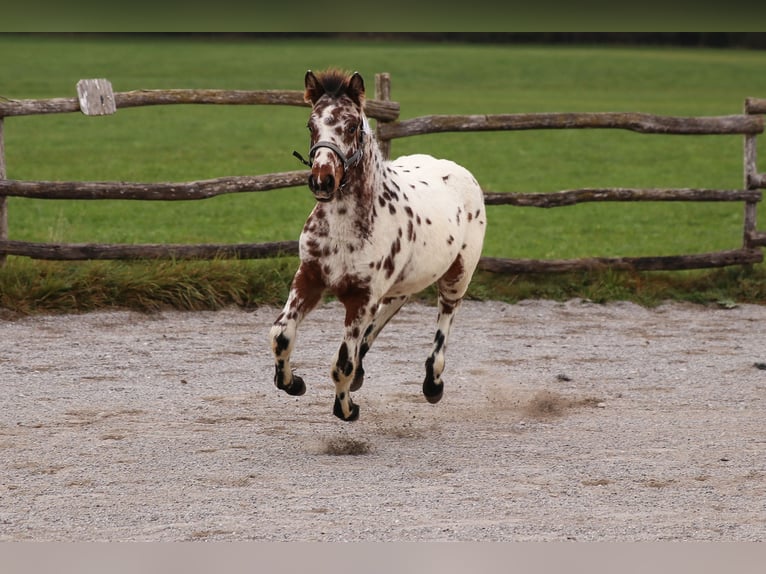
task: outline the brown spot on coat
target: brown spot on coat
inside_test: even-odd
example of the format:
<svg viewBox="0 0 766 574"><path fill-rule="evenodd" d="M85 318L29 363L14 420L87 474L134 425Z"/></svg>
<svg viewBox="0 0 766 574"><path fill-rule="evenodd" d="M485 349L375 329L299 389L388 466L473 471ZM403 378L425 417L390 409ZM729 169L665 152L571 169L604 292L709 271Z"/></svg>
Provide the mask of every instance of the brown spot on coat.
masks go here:
<svg viewBox="0 0 766 574"><path fill-rule="evenodd" d="M320 264L316 261L306 261L301 264L293 279L293 288L298 296L295 303L295 307L307 310L312 308L317 304L323 293L326 287L321 273Z"/></svg>
<svg viewBox="0 0 766 574"><path fill-rule="evenodd" d="M458 255L453 262L445 274L440 278L439 283L450 287L461 280L465 271L463 260L461 255Z"/></svg>
<svg viewBox="0 0 766 574"><path fill-rule="evenodd" d="M390 278L394 271L394 262L393 257L390 255L385 258L383 262L383 267L385 270L385 277Z"/></svg>
<svg viewBox="0 0 766 574"><path fill-rule="evenodd" d="M321 250L319 244L317 240L313 238L307 240L306 245L308 249L309 255L314 258L317 258L321 256Z"/></svg>
<svg viewBox="0 0 766 574"><path fill-rule="evenodd" d="M407 237L408 241L412 242L416 239L416 235L414 229L414 227L412 221L408 221L408 230Z"/></svg>
<svg viewBox="0 0 766 574"><path fill-rule="evenodd" d="M352 276L345 279L333 290L338 299L344 306L346 311L345 320L345 326L350 327L359 317L364 309L368 304L370 299L369 278L362 279Z"/></svg>

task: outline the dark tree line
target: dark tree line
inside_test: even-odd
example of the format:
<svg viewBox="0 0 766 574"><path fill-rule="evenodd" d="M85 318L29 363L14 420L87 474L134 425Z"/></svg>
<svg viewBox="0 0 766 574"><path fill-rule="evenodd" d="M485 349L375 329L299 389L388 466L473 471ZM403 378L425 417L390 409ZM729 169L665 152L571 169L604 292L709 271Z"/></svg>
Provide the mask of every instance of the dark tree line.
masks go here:
<svg viewBox="0 0 766 574"><path fill-rule="evenodd" d="M248 36L273 37L298 36L319 38L326 37L409 40L435 42L496 43L519 44L544 44L573 45L577 44L594 45L635 45L728 48L766 49L766 33L762 32L346 32L324 33L275 33L249 33Z"/></svg>
<svg viewBox="0 0 766 574"><path fill-rule="evenodd" d="M424 41L452 41L474 43L545 44L640 45L648 45L698 47L766 49L766 33L760 32L445 32L423 33L381 33L339 33L334 35L350 37L405 38Z"/></svg>
<svg viewBox="0 0 766 574"><path fill-rule="evenodd" d="M233 38L284 38L291 37L410 40L428 42L448 42L512 44L603 45L634 45L766 49L766 32L333 32L329 33L311 32L253 32L249 33L235 32L181 32L179 33L88 33L93 36L118 36L123 35L132 37L143 36L151 37L161 35L177 37L188 37L206 40ZM83 33L56 33L53 35L79 35Z"/></svg>

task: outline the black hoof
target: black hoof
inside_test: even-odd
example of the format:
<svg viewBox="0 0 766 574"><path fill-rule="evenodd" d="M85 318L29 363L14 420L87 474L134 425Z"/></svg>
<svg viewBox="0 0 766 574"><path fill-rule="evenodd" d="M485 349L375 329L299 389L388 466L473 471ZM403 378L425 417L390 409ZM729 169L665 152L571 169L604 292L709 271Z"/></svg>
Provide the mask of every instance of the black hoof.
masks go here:
<svg viewBox="0 0 766 574"><path fill-rule="evenodd" d="M302 378L293 374L293 380L289 387L282 384L277 383L277 387L282 390L284 390L288 394L294 396L299 396L303 395L306 391L306 386Z"/></svg>
<svg viewBox="0 0 766 574"><path fill-rule="evenodd" d="M443 389L444 391L443 383L436 384L432 381L434 380L426 379L423 384L423 393L427 401L432 404L438 403L441 399L443 395Z"/></svg>
<svg viewBox="0 0 766 574"><path fill-rule="evenodd" d="M340 400L336 397L334 405L333 414L337 417L345 421L356 421L359 417L359 407L351 402L351 411L350 416L346 418L343 413L341 406Z"/></svg>
<svg viewBox="0 0 766 574"><path fill-rule="evenodd" d="M361 388L364 380L364 375L365 373L363 368L360 365L356 370L354 379L350 386L350 391L355 392Z"/></svg>

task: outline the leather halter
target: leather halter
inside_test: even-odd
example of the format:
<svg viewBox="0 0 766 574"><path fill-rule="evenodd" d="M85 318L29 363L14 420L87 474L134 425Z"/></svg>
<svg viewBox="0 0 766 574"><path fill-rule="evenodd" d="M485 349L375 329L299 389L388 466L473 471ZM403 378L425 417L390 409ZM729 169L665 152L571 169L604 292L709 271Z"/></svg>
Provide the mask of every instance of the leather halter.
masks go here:
<svg viewBox="0 0 766 574"><path fill-rule="evenodd" d="M315 153L321 148L325 148L329 149L335 153L341 161L343 165L343 176L339 185L340 189L344 187L346 183L346 176L349 167L355 167L361 160L363 153L364 129L360 129L357 148L348 158L337 145L329 141L322 140L313 145L309 151L309 161L305 160L299 152L293 151L294 156L305 165L311 168L313 165Z"/></svg>

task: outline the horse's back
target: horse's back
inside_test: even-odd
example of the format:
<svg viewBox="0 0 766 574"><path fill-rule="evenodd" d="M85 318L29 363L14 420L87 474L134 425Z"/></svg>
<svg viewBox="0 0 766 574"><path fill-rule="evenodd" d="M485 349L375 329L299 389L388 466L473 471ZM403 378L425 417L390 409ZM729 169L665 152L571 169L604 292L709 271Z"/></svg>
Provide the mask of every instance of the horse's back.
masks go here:
<svg viewBox="0 0 766 574"><path fill-rule="evenodd" d="M423 154L401 156L392 162L392 167L396 170L400 188L409 199L415 209L423 214L432 213L447 225L456 225L465 231L474 230L482 235L479 243L483 240L485 217L483 193L480 186L470 171L451 160L439 159ZM461 225L468 222L473 225Z"/></svg>
<svg viewBox="0 0 766 574"><path fill-rule="evenodd" d="M415 192L419 192L434 199L433 195L438 192L455 194L455 201L460 200L478 205L483 205L483 197L480 186L469 170L451 160L436 158L430 155L422 154L414 154L399 157L392 161L391 165L402 179L408 182L411 190ZM404 188L405 194L409 191Z"/></svg>
<svg viewBox="0 0 766 574"><path fill-rule="evenodd" d="M473 175L465 168L449 160L435 158L429 155L417 154L397 158L389 164L395 174L394 179L412 214L404 235L405 243L404 250L408 252L409 268L420 272L410 276L396 291L418 291L445 273L459 257L469 279L481 254L486 224L482 190Z"/></svg>

